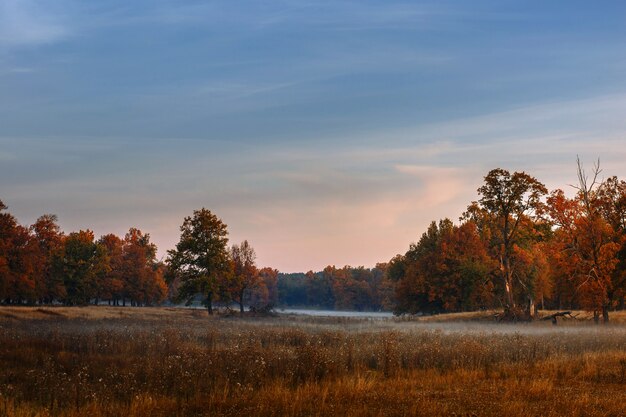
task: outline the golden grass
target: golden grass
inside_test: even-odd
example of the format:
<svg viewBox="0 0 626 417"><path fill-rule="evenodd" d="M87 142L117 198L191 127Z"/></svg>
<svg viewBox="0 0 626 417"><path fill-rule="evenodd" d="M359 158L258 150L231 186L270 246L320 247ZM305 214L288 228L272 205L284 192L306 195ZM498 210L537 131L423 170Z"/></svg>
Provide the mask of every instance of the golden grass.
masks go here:
<svg viewBox="0 0 626 417"><path fill-rule="evenodd" d="M471 324L464 331L462 323L428 323L382 320L285 317L263 319L208 317L204 310L90 307L86 308L0 308L0 416L241 416L504 416L623 416L626 393L626 327L579 324L554 327L546 322L519 325Z"/></svg>
<svg viewBox="0 0 626 417"><path fill-rule="evenodd" d="M440 315L408 317L404 319L409 320L423 322L435 322L439 323L465 321L470 321L491 322L495 321L495 315L502 312L499 310L484 310L484 311L438 314ZM580 322L589 322L593 321L593 313L580 310L574 310L570 312L575 317L574 319L567 317L558 319L560 323L567 322L571 323ZM626 311L610 312L610 323L626 323ZM558 312L557 310L540 310L538 314L539 318Z"/></svg>
<svg viewBox="0 0 626 417"><path fill-rule="evenodd" d="M48 319L52 316L60 318L71 319L102 320L100 319L120 319L129 318L143 320L150 320L206 317L206 310L169 307L148 308L128 307L91 306L79 307L51 306L35 307L13 306L4 306L0 308L0 320L8 318L19 319Z"/></svg>

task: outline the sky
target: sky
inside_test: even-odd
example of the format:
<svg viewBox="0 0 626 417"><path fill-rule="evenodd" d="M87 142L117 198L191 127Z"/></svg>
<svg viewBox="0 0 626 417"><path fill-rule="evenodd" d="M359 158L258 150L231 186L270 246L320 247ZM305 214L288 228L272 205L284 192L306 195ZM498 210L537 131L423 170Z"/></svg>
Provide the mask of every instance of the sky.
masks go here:
<svg viewBox="0 0 626 417"><path fill-rule="evenodd" d="M65 232L90 228L97 236L108 233L122 235L132 226L150 234L162 257L177 243L183 218L204 206L227 223L231 244L247 239L256 250L258 266L270 266L285 272L319 270L328 265L373 266L409 249L433 219L458 218L472 200L486 173L496 167L530 173L551 188L569 188L576 180L576 156L590 168L599 157L603 176L626 177L626 3L622 1L397 1L289 0L257 1L170 1L0 0L0 198L22 224L32 224L42 213L56 213Z"/></svg>

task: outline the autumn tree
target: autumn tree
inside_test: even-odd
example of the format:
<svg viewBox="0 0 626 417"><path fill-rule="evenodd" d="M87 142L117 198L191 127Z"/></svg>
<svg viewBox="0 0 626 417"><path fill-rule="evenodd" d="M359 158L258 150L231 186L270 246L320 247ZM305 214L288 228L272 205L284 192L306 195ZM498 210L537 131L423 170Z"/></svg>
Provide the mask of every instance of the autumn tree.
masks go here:
<svg viewBox="0 0 626 417"><path fill-rule="evenodd" d="M616 244L616 250L617 264L612 274L610 287L607 293L608 301L614 308L624 309L625 305L626 289L626 181L618 179L614 176L606 179L601 183L597 190L597 203L600 214L610 226L613 231L613 240Z"/></svg>
<svg viewBox="0 0 626 417"><path fill-rule="evenodd" d="M379 293L383 286L384 274L381 270L376 268L370 269L362 266L356 267L345 266L340 269L333 269L332 285L335 302L335 308L338 309L363 311L370 310L380 310L384 295Z"/></svg>
<svg viewBox="0 0 626 417"><path fill-rule="evenodd" d="M125 291L131 300L132 305L137 305L158 303L164 299L167 291L167 287L164 283L162 273L157 266L156 257L157 248L154 244L150 242L150 235L142 232L136 228L130 228L123 241L122 250L122 256L123 260L122 267L124 272L125 286Z"/></svg>
<svg viewBox="0 0 626 417"><path fill-rule="evenodd" d="M527 289L532 291L533 297L536 301L535 305L537 309L541 306L541 309L545 309L546 301L551 299L554 293L554 277L550 263L549 248L549 243L551 238L532 245L527 249L518 252L518 258L523 258L523 262L520 266L523 275L527 277L528 285Z"/></svg>
<svg viewBox="0 0 626 417"><path fill-rule="evenodd" d="M599 162L594 166L591 176L587 175L579 159L577 166L578 181L576 196L572 199L567 198L562 190L553 191L548 200L548 212L557 229L555 242L559 245L563 260L563 269L575 287L576 296L583 307L593 311L596 319L601 312L605 323L609 321L609 311L612 307L614 296L622 291L620 287L622 279L619 256L624 244L624 235L621 230L622 221L619 214L621 203L619 184L615 178L607 186L599 179L600 171Z"/></svg>
<svg viewBox="0 0 626 417"><path fill-rule="evenodd" d="M392 310L394 305L394 283L387 276L388 263L377 263L371 271L373 284L376 309L381 310Z"/></svg>
<svg viewBox="0 0 626 417"><path fill-rule="evenodd" d="M0 200L0 302L6 301L9 297L9 293L12 280L11 271L9 264L9 254L12 243L11 242L11 237L14 229L17 223L13 217L8 213L4 212L8 207Z"/></svg>
<svg viewBox="0 0 626 417"><path fill-rule="evenodd" d="M101 292L101 296L109 301L110 304L119 305L120 300L124 306L128 295L125 283L126 279L125 272L123 246L123 240L115 234L105 234L97 242L105 249L109 262L110 268L104 277Z"/></svg>
<svg viewBox="0 0 626 417"><path fill-rule="evenodd" d="M228 241L227 226L216 216L207 209L194 210L193 216L186 217L180 229L181 235L175 249L168 251L168 258L167 262L171 272L179 277L180 281L177 298L181 300L185 298L189 304L198 293L202 295L209 314L213 314L212 303L214 298L220 290L220 280L230 273L230 261L227 247Z"/></svg>
<svg viewBox="0 0 626 417"><path fill-rule="evenodd" d="M473 222L465 222L460 225L454 225L443 233L434 276L434 281L430 286L429 298L434 299L441 299L445 311L469 311L494 306L494 290L493 279L494 263L490 258L485 243L481 239L476 226Z"/></svg>
<svg viewBox="0 0 626 417"><path fill-rule="evenodd" d="M147 305L159 304L166 300L168 293L168 286L165 278L166 276L167 267L165 263L160 261L152 263L150 267L154 272L150 275L151 279L147 281L147 284L144 289L144 304Z"/></svg>
<svg viewBox="0 0 626 417"><path fill-rule="evenodd" d="M52 273L56 279L63 279L66 295L60 300L67 305L83 305L98 297L100 287L110 269L105 248L94 241L94 233L89 230L70 233L64 240L63 245L53 254L52 265Z"/></svg>
<svg viewBox="0 0 626 417"><path fill-rule="evenodd" d="M493 287L491 279L493 267L485 246L479 235L475 225L471 221L456 227L448 218L437 222L432 222L428 229L416 244L412 244L404 256L399 255L392 259L387 267L387 273L390 279L396 282L396 313L447 312L472 310L481 307L490 307L493 302Z"/></svg>
<svg viewBox="0 0 626 417"><path fill-rule="evenodd" d="M259 272L260 281L262 282L265 289L267 295L263 303L266 306L275 306L279 303L278 280L279 270L269 267L263 267Z"/></svg>
<svg viewBox="0 0 626 417"><path fill-rule="evenodd" d="M370 301L367 292L369 288L364 281L353 279L351 272L349 267L345 266L339 269L335 268L329 269L325 269L325 271L331 271L332 277L332 290L335 302L334 308L340 310L363 310L362 303L365 302ZM363 299L368 297L367 301Z"/></svg>
<svg viewBox="0 0 626 417"><path fill-rule="evenodd" d="M37 258L38 252L36 242L27 228L21 226L11 214L2 211L8 208L0 201L0 299L8 303L34 303L37 299Z"/></svg>
<svg viewBox="0 0 626 417"><path fill-rule="evenodd" d="M264 267L258 271L258 279L255 285L251 289L249 297L250 306L258 310L270 310L279 304L279 295L278 280L279 270L269 267Z"/></svg>
<svg viewBox="0 0 626 417"><path fill-rule="evenodd" d="M127 299L134 306L158 304L165 299L168 289L164 277L165 266L156 260L156 246L150 242L150 235L142 232L136 228L130 228L123 240L114 234L108 234L101 237L98 243L104 247L109 258L110 268L103 281L100 296L114 305L119 305L120 300L125 307Z"/></svg>
<svg viewBox="0 0 626 417"><path fill-rule="evenodd" d="M259 278L258 270L256 266L256 254L254 250L250 245L246 239L241 244L232 246L230 252L233 268L232 278L229 283L230 291L234 300L239 304L241 313L244 313L244 299L249 294L250 290L258 284Z"/></svg>
<svg viewBox="0 0 626 417"><path fill-rule="evenodd" d="M47 214L39 217L31 227L33 234L38 246L37 261L37 292L40 302L46 303L50 303L56 299L61 299L66 295L63 280L59 277L52 274L52 262L53 254L62 247L64 236L57 223L58 219L56 215Z"/></svg>
<svg viewBox="0 0 626 417"><path fill-rule="evenodd" d="M490 246L493 255L499 264L499 273L504 292L504 304L506 314L517 318L518 302L516 298L516 288L520 286L524 287L525 302L524 309L525 315L532 316L534 309L534 292L528 282L524 283L519 274L515 274L514 261L515 252L521 247L522 232L523 226L533 226L538 219L543 206L542 199L547 193L546 187L535 178L523 172L511 172L498 168L489 172L484 179L485 183L477 190L481 198L469 206L463 218L472 219L477 224L489 228Z"/></svg>

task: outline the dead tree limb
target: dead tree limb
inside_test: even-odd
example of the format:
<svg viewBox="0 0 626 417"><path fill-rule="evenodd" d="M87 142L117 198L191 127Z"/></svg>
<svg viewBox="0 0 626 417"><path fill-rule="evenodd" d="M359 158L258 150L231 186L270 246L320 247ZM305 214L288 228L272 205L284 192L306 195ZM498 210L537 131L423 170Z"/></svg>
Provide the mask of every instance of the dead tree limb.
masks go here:
<svg viewBox="0 0 626 417"><path fill-rule="evenodd" d="M564 311L562 312L558 312L541 318L541 320L551 320L553 325L557 325L557 318L560 317L566 318L564 317L575 319L576 317L571 314L571 311Z"/></svg>

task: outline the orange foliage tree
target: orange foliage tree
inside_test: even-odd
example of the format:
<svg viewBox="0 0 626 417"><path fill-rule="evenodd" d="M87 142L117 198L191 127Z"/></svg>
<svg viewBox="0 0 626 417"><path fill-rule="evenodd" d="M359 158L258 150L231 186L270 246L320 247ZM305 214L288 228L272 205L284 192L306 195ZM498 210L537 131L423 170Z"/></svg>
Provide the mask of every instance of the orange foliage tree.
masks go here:
<svg viewBox="0 0 626 417"><path fill-rule="evenodd" d="M98 243L105 248L106 253L109 260L110 269L103 279L103 284L101 288L101 297L109 301L109 304L115 305L119 305L120 300L124 306L128 295L125 284L124 265L123 242L116 234L108 234L103 236L99 239Z"/></svg>
<svg viewBox="0 0 626 417"><path fill-rule="evenodd" d="M246 239L239 245L233 245L230 250L233 272L228 284L231 296L240 305L240 312L244 313L244 301L252 289L256 287L259 283L259 273L256 264L256 254L254 250L250 245Z"/></svg>
<svg viewBox="0 0 626 417"><path fill-rule="evenodd" d="M18 224L16 219L10 213L2 212L8 208L0 200L0 299L7 303L34 303L38 297L37 289L38 271L38 252L37 243L30 233L28 229Z"/></svg>
<svg viewBox="0 0 626 417"><path fill-rule="evenodd" d="M412 245L404 256L399 255L392 259L387 268L387 273L392 280L396 282L396 313L441 312L464 311L493 306L494 301L492 280L494 265L474 223L469 221L457 227L448 218L438 222L432 222L427 231L423 234L418 243Z"/></svg>
<svg viewBox="0 0 626 417"><path fill-rule="evenodd" d="M37 291L39 302L48 304L65 296L64 282L52 273L52 255L62 247L64 236L57 223L57 218L55 215L47 214L38 218L36 222L31 227L38 248L37 259Z"/></svg>
<svg viewBox="0 0 626 417"><path fill-rule="evenodd" d="M269 267L265 267L260 269L258 274L259 278L257 284L251 289L250 300L250 305L257 309L271 309L278 305L279 300L278 283L279 270Z"/></svg>
<svg viewBox="0 0 626 417"><path fill-rule="evenodd" d="M578 161L578 179L577 192L574 198L567 198L562 190L553 191L548 200L548 213L556 228L555 238L552 244L557 248L557 259L562 270L568 277L573 287L576 298L583 307L594 312L597 321L601 312L605 324L609 319L609 312L614 306L616 296L624 294L624 273L620 265L620 256L623 260L624 242L624 221L626 202L626 186L615 178L605 182L599 181L600 167L596 163L590 178L585 172L580 161Z"/></svg>
<svg viewBox="0 0 626 417"><path fill-rule="evenodd" d="M543 209L542 197L548 193L546 187L535 178L523 172L511 172L498 168L490 171L484 178L484 184L477 190L481 198L469 206L463 218L473 220L489 232L482 232L488 238L491 255L499 264L499 276L504 292L504 305L506 314L512 317L519 316L519 304L523 301L523 314L529 317L534 314L534 287L528 277L515 268L515 256L524 247L530 247L528 239L536 225L540 220L539 216Z"/></svg>
<svg viewBox="0 0 626 417"><path fill-rule="evenodd" d="M82 305L87 304L93 299L97 299L101 285L110 269L105 248L94 241L94 233L89 230L70 233L64 240L62 246L53 254L52 263L52 272L57 280L62 280L65 288L65 296L60 299L65 305Z"/></svg>
<svg viewBox="0 0 626 417"><path fill-rule="evenodd" d="M156 261L156 245L150 242L150 234L146 234L135 228L131 228L124 238L122 247L123 251L123 266L125 285L125 292L130 299L132 305L149 305L162 302L167 294L167 286L163 278L163 274Z"/></svg>

